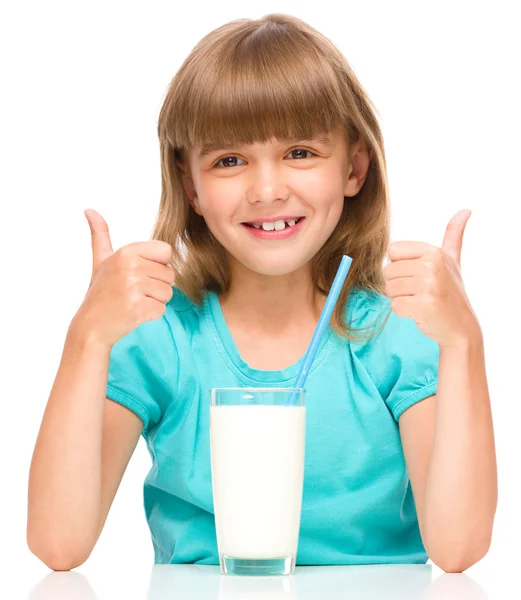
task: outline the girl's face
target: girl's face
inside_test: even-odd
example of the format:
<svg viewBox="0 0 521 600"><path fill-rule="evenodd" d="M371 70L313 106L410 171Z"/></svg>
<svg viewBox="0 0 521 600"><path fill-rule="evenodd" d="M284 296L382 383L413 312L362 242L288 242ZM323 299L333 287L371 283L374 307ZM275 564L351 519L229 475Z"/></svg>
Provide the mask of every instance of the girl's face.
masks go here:
<svg viewBox="0 0 521 600"><path fill-rule="evenodd" d="M343 127L339 126L322 139L259 143L243 147L211 148L201 154L202 147L192 149L188 154L189 171L180 163L185 191L194 210L204 218L209 229L231 256L247 268L262 275L278 276L293 272L307 264L324 244L335 228L341 215L345 196L355 196L363 184L370 159L366 150L360 148L360 143L348 150ZM296 219L301 219L291 232L292 224ZM261 229L252 228L252 223L261 224Z"/></svg>

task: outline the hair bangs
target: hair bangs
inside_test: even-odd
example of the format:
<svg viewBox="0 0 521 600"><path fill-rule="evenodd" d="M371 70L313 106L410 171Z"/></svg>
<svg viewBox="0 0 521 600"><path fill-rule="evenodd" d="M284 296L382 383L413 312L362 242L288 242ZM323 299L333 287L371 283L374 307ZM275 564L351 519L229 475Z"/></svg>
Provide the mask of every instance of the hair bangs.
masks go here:
<svg viewBox="0 0 521 600"><path fill-rule="evenodd" d="M249 144L271 140L306 139L328 132L346 120L345 107L336 77L331 66L316 50L305 36L282 37L265 28L238 41L232 38L211 61L206 60L200 76L192 78L173 113L184 117L172 122L174 131L170 132L172 145L178 148L225 144Z"/></svg>

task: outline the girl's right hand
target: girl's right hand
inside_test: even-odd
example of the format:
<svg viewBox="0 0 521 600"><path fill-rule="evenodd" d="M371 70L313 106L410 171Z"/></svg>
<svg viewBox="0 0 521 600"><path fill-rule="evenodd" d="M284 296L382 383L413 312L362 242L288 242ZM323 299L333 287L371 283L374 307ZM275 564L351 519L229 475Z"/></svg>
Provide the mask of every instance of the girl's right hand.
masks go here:
<svg viewBox="0 0 521 600"><path fill-rule="evenodd" d="M111 347L119 340L144 322L160 318L166 310L165 304L172 298L175 273L169 264L173 253L172 247L166 242L155 240L134 243L124 246L115 252L113 251L107 224L103 217L93 209L87 209L85 214L91 230L93 263L91 280L85 297L73 320L78 329Z"/></svg>

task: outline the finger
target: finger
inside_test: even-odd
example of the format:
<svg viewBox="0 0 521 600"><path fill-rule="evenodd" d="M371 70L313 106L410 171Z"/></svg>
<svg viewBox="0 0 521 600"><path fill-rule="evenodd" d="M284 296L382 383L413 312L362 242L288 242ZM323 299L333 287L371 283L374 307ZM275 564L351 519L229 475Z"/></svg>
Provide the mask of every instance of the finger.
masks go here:
<svg viewBox="0 0 521 600"><path fill-rule="evenodd" d="M91 233L92 255L92 273L94 274L102 261L113 254L113 250L111 242L107 223L103 217L96 211L92 209L86 209L84 213L88 221Z"/></svg>
<svg viewBox="0 0 521 600"><path fill-rule="evenodd" d="M170 285L174 284L176 275L174 270L172 267L164 265L154 261L148 260L144 260L144 265L143 270L145 274L149 277L166 283Z"/></svg>
<svg viewBox="0 0 521 600"><path fill-rule="evenodd" d="M462 244L465 227L472 212L468 209L464 209L455 214L449 222L447 226L442 245L442 249L456 260L456 261L460 266Z"/></svg>
<svg viewBox="0 0 521 600"><path fill-rule="evenodd" d="M165 311L165 304L154 299L146 296L143 300L142 318L141 318L140 322L155 320L161 318Z"/></svg>
<svg viewBox="0 0 521 600"><path fill-rule="evenodd" d="M173 254L172 246L165 242L158 240L152 240L144 242L133 242L126 247L130 247L141 257L148 260L157 262L166 265L171 261Z"/></svg>
<svg viewBox="0 0 521 600"><path fill-rule="evenodd" d="M408 241L399 241L389 244L387 255L391 261L411 259L421 258L433 249L432 245L424 242Z"/></svg>
<svg viewBox="0 0 521 600"><path fill-rule="evenodd" d="M163 303L167 303L172 297L173 293L173 289L171 285L167 283L160 281L156 279L148 278L143 279L143 285L142 289L144 294L148 297L156 300Z"/></svg>
<svg viewBox="0 0 521 600"><path fill-rule="evenodd" d="M408 296L419 295L426 291L423 282L419 277L407 277L403 278L396 278L385 283L385 295L391 298L401 296Z"/></svg>
<svg viewBox="0 0 521 600"><path fill-rule="evenodd" d="M423 262L419 259L412 259L408 260L399 260L388 264L384 269L384 275L387 280L403 277L411 277L421 275L423 271Z"/></svg>
<svg viewBox="0 0 521 600"><path fill-rule="evenodd" d="M408 295L404 296L399 296L392 299L392 305L391 303L392 310L396 315L402 318L409 318L413 320L417 321L417 318L415 318L418 312L418 302L414 295Z"/></svg>

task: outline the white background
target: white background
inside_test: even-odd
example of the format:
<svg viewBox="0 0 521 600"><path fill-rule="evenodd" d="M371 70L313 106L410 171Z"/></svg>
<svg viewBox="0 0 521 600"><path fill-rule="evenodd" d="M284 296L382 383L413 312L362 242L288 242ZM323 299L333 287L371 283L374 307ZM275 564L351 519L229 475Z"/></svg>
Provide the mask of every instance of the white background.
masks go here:
<svg viewBox="0 0 521 600"><path fill-rule="evenodd" d="M462 207L473 210L464 235L462 266L465 286L484 333L488 377L495 427L499 475L499 502L491 551L483 560L466 572L487 592L497 588L497 572L515 566L521 527L519 512L519 432L521 396L518 383L520 351L518 242L520 209L519 172L520 157L519 21L514 14L515 2L373 2L298 2L274 1L252 2L47 2L4 2L0 14L0 49L2 72L0 157L2 322L2 389L0 564L3 572L22 576L19 597L25 597L49 570L27 550L25 536L28 473L34 442L60 359L65 332L86 291L91 269L90 232L82 210L91 206L101 212L109 224L114 248L150 237L161 191L156 119L169 82L195 44L210 31L231 20L277 12L293 14L320 30L342 50L378 109L387 152L392 208L392 240L419 240L440 246L447 222ZM154 555L142 506L142 483L151 463L144 443L141 439L124 477L102 535L88 562L77 570L92 580L111 585L108 565L130 571L151 567Z"/></svg>

